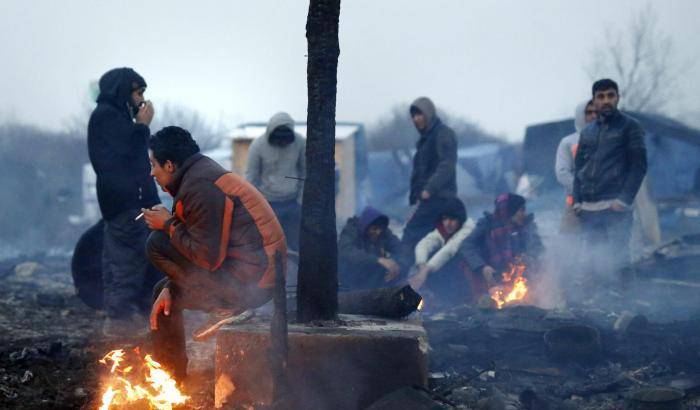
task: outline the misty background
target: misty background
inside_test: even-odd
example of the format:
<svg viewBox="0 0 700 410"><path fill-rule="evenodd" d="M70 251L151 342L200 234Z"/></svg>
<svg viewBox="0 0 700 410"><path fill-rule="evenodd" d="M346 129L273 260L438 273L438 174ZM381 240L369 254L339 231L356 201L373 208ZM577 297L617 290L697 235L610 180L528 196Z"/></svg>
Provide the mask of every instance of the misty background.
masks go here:
<svg viewBox="0 0 700 410"><path fill-rule="evenodd" d="M196 3L177 1L123 2L89 1L54 2L6 0L0 18L0 54L4 59L0 71L0 170L0 248L30 251L71 248L78 234L86 228L77 217L82 214L82 165L87 162L86 123L94 104L95 83L106 70L123 65L135 68L148 82L146 97L155 103L156 113L153 129L173 123L188 127L204 148L215 146L220 138L240 123L266 121L275 111L288 111L298 122L306 119L306 49L305 26L308 3L302 0L242 2L203 1ZM365 123L369 150L409 149L418 137L407 115L408 104L417 96L428 95L458 134L461 148L492 141L518 149L528 125L571 117L575 104L590 97L591 80L606 75L620 82L623 104L636 111L660 113L695 127L700 126L700 51L695 44L699 34L700 3L691 0L653 1L592 1L581 3L553 1L439 1L435 2L346 0L341 8L337 120ZM519 161L513 161L512 172L518 172Z"/></svg>

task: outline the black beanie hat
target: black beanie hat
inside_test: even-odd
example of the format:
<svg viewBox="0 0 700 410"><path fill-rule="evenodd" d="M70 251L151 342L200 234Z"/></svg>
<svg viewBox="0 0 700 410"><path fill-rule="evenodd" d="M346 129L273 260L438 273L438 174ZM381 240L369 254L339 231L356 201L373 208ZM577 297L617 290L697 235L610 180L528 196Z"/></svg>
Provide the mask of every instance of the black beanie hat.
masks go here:
<svg viewBox="0 0 700 410"><path fill-rule="evenodd" d="M440 215L442 219L445 216L457 219L462 224L466 221L467 217L467 211L463 203L459 198L453 197L445 201L443 209Z"/></svg>

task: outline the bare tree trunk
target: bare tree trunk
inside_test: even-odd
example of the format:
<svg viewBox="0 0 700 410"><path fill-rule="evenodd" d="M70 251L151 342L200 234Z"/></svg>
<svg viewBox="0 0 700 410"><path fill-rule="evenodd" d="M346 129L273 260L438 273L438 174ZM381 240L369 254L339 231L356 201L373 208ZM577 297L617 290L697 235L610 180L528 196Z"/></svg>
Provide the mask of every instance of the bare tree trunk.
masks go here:
<svg viewBox="0 0 700 410"><path fill-rule="evenodd" d="M303 197L300 243L300 256L297 300L298 318L301 322L334 319L337 312L337 256L335 202L335 163L334 159L337 70L339 51L338 29L340 0L311 0L307 20L308 63L307 70L308 94L308 106L306 158L307 168Z"/></svg>

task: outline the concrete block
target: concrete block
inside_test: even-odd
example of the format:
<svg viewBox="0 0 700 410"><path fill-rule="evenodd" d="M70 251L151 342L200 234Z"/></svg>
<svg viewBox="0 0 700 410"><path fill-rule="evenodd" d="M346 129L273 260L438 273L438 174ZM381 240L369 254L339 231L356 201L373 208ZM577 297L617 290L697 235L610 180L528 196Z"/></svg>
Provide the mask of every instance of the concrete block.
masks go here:
<svg viewBox="0 0 700 410"><path fill-rule="evenodd" d="M289 352L287 370L290 391L296 395L301 408L344 410L364 408L385 395L403 386L427 386L427 336L421 324L413 321L394 321L351 315L340 315L341 325L312 326L290 323L288 339ZM269 321L257 321L224 328L217 335L215 397L217 405L224 408L245 405L259 406L272 404L272 378L268 361L270 344Z"/></svg>

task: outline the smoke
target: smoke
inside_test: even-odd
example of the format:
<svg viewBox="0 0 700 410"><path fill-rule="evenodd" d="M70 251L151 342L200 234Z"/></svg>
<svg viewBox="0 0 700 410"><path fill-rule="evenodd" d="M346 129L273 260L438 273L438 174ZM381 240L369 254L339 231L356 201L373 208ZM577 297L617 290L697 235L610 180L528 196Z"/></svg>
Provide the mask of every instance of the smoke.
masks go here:
<svg viewBox="0 0 700 410"><path fill-rule="evenodd" d="M693 276L693 264L674 262L672 257L645 259L642 264L630 260L631 248L637 245L640 240L633 237L631 223L623 228L627 230L609 238L595 237L587 242L581 226L575 226L562 230L564 209L537 212L537 221L546 251L541 264L542 270L531 276L532 293L531 300L534 305L548 309L569 309L603 312L614 315L627 311L633 314L642 314L655 321L669 321L689 318L700 309L700 305L693 282L685 279Z"/></svg>

